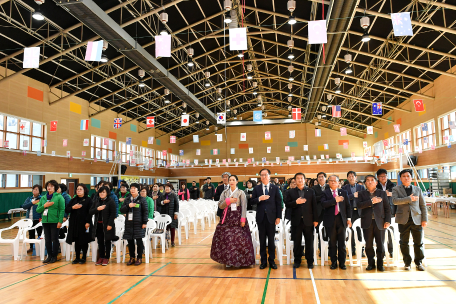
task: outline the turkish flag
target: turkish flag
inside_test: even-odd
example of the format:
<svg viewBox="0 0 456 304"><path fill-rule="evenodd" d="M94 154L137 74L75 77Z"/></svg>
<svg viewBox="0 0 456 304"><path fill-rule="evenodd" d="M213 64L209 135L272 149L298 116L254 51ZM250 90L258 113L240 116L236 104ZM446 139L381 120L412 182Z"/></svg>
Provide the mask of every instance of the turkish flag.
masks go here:
<svg viewBox="0 0 456 304"><path fill-rule="evenodd" d="M423 100L413 100L415 108L416 113L417 112L421 112L425 111L424 106Z"/></svg>
<svg viewBox="0 0 456 304"><path fill-rule="evenodd" d="M50 131L53 132L57 131L57 122L59 121L51 121L50 126Z"/></svg>
<svg viewBox="0 0 456 304"><path fill-rule="evenodd" d="M155 117L147 117L147 128L153 128L154 126L154 122L155 118L154 120Z"/></svg>

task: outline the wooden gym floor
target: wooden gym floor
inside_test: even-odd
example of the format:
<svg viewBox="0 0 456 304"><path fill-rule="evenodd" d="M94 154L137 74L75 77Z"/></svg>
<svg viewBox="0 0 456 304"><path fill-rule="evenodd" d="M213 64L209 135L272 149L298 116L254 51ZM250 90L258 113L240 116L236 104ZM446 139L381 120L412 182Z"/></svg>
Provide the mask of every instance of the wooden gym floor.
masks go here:
<svg viewBox="0 0 456 304"><path fill-rule="evenodd" d="M366 264L362 268L348 266L347 270L330 270L329 266L317 266L310 272L305 263L295 272L291 265L278 266L278 270L259 270L258 265L254 268L228 269L210 259L210 247L215 226L213 223L203 231L198 226L198 234L194 234L192 229L188 240L162 254L160 247L153 251L153 258L150 264L144 264L138 267L115 263L115 257L107 267L95 266L93 262L89 262L85 265L75 265L61 260L54 264L43 265L38 257L29 256L23 261L12 261L10 245L0 245L0 303L152 303L280 303L440 303L455 303L456 295L456 211L451 209L451 218L443 218L441 211L439 217L430 216L429 226L425 231L425 242L428 267L425 272L417 272L412 264L412 271L406 272L400 267L390 267L383 273L365 270ZM9 226L12 222L1 222L0 229Z"/></svg>

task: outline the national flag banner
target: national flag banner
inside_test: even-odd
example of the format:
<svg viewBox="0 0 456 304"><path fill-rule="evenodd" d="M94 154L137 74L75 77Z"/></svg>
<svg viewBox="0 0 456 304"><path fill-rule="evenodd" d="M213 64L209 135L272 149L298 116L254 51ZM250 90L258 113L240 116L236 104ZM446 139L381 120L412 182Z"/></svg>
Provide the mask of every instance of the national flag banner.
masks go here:
<svg viewBox="0 0 456 304"><path fill-rule="evenodd" d="M156 58L161 57L171 57L171 35L157 35L159 36L155 36L155 56Z"/></svg>
<svg viewBox="0 0 456 304"><path fill-rule="evenodd" d="M196 155L201 155L201 149L196 149Z"/></svg>
<svg viewBox="0 0 456 304"><path fill-rule="evenodd" d="M248 164L252 163L252 159L250 158L247 159L247 164Z"/></svg>
<svg viewBox="0 0 456 304"><path fill-rule="evenodd" d="M218 149L213 149L213 155L218 155Z"/></svg>
<svg viewBox="0 0 456 304"><path fill-rule="evenodd" d="M316 21L308 21L308 44L326 44L327 42L327 37L326 20L318 20Z"/></svg>
<svg viewBox="0 0 456 304"><path fill-rule="evenodd" d="M42 140L41 143L42 143L42 147L46 147L47 145L47 140Z"/></svg>
<svg viewBox="0 0 456 304"><path fill-rule="evenodd" d="M263 157L262 160L263 163L267 162L266 161L266 157Z"/></svg>
<svg viewBox="0 0 456 304"><path fill-rule="evenodd" d="M416 113L417 112L424 112L425 110L423 100L413 100L414 105Z"/></svg>
<svg viewBox="0 0 456 304"><path fill-rule="evenodd" d="M50 124L50 132L56 132L57 130L57 125L58 121L51 121Z"/></svg>
<svg viewBox="0 0 456 304"><path fill-rule="evenodd" d="M292 119L295 120L301 120L301 108L292 108Z"/></svg>
<svg viewBox="0 0 456 304"><path fill-rule="evenodd" d="M176 143L176 136L170 136L170 143Z"/></svg>
<svg viewBox="0 0 456 304"><path fill-rule="evenodd" d="M271 138L271 133L272 132L268 131L266 132L265 133L265 140L270 140Z"/></svg>
<svg viewBox="0 0 456 304"><path fill-rule="evenodd" d="M235 162L235 167L238 167L238 162Z"/></svg>
<svg viewBox="0 0 456 304"><path fill-rule="evenodd" d="M295 130L289 130L289 137L290 139L295 138Z"/></svg>
<svg viewBox="0 0 456 304"><path fill-rule="evenodd" d="M443 139L445 142L448 141L449 137L448 139L448 136L443 136Z"/></svg>
<svg viewBox="0 0 456 304"><path fill-rule="evenodd" d="M100 41L89 41L87 44L86 54L85 57L85 61L101 61L102 50L103 46L103 40L98 40Z"/></svg>
<svg viewBox="0 0 456 304"><path fill-rule="evenodd" d="M109 144L109 139L108 138L104 138L103 143L104 146L108 146Z"/></svg>
<svg viewBox="0 0 456 304"><path fill-rule="evenodd" d="M315 155L313 155L313 159L316 160L317 158L317 156Z"/></svg>
<svg viewBox="0 0 456 304"><path fill-rule="evenodd" d="M396 124L393 126L396 133L400 133L400 124Z"/></svg>
<svg viewBox="0 0 456 304"><path fill-rule="evenodd" d="M154 137L148 137L148 144L153 144L154 140Z"/></svg>
<svg viewBox="0 0 456 304"><path fill-rule="evenodd" d="M199 141L199 136L197 135L193 135L193 143L198 143Z"/></svg>
<svg viewBox="0 0 456 304"><path fill-rule="evenodd" d="M70 157L71 156L71 152L69 151L66 152L67 157Z"/></svg>
<svg viewBox="0 0 456 304"><path fill-rule="evenodd" d="M456 129L456 122L454 121L449 121L449 125L450 129Z"/></svg>
<svg viewBox="0 0 456 304"><path fill-rule="evenodd" d="M240 141L246 141L246 133L240 133Z"/></svg>
<svg viewBox="0 0 456 304"><path fill-rule="evenodd" d="M130 137L126 137L126 145L131 145L132 143L132 138Z"/></svg>
<svg viewBox="0 0 456 304"><path fill-rule="evenodd" d="M28 148L28 140L23 140L23 146L24 148Z"/></svg>
<svg viewBox="0 0 456 304"><path fill-rule="evenodd" d="M285 146L285 152L290 152L290 146Z"/></svg>
<svg viewBox="0 0 456 304"><path fill-rule="evenodd" d="M317 164L320 164L321 163L321 159L318 159L317 162Z"/></svg>
<svg viewBox="0 0 456 304"><path fill-rule="evenodd" d="M403 153L403 149L400 147L399 149L398 147L398 152L399 154ZM432 149L432 146L431 147Z"/></svg>
<svg viewBox="0 0 456 304"><path fill-rule="evenodd" d="M351 157L354 158L355 158L355 152L351 152Z"/></svg>
<svg viewBox="0 0 456 304"><path fill-rule="evenodd" d="M100 157L101 155L101 151L97 151L97 154L96 152L97 157ZM132 150L131 152L133 152ZM132 156L131 154L130 156Z"/></svg>
<svg viewBox="0 0 456 304"><path fill-rule="evenodd" d="M88 130L89 125L89 121L88 119L86 120L81 120L80 125L80 130Z"/></svg>
<svg viewBox="0 0 456 304"><path fill-rule="evenodd" d="M428 143L428 137L423 137L423 141L424 143Z"/></svg>
<svg viewBox="0 0 456 304"><path fill-rule="evenodd" d="M23 65L23 69L28 68L39 68L40 52L40 47L32 47L28 48L24 48Z"/></svg>
<svg viewBox="0 0 456 304"><path fill-rule="evenodd" d="M276 157L276 163L279 164L280 162L280 157Z"/></svg>
<svg viewBox="0 0 456 304"><path fill-rule="evenodd" d="M189 126L189 115L182 115L181 118L181 126Z"/></svg>
<svg viewBox="0 0 456 304"><path fill-rule="evenodd" d="M343 127L341 129L340 127L340 132L341 136L347 136L347 128Z"/></svg>
<svg viewBox="0 0 456 304"><path fill-rule="evenodd" d="M63 146L66 147L68 142L68 140L67 139L63 139Z"/></svg>
<svg viewBox="0 0 456 304"><path fill-rule="evenodd" d="M387 148L388 146L388 140L383 140L383 144L384 148Z"/></svg>
<svg viewBox="0 0 456 304"><path fill-rule="evenodd" d="M373 133L373 126L368 126L367 129L367 134L372 135Z"/></svg>
<svg viewBox="0 0 456 304"><path fill-rule="evenodd" d="M226 159L222 159L222 164L226 164Z"/></svg>
<svg viewBox="0 0 456 304"><path fill-rule="evenodd" d="M132 157L134 153L134 152L132 149L129 153L130 157ZM98 157L98 154L97 155Z"/></svg>
<svg viewBox="0 0 456 304"><path fill-rule="evenodd" d="M231 161L231 159L229 159L228 158L227 163L230 163Z"/></svg>
<svg viewBox="0 0 456 304"><path fill-rule="evenodd" d="M194 165L198 165L198 159L194 159Z"/></svg>
<svg viewBox="0 0 456 304"><path fill-rule="evenodd" d="M253 121L256 122L262 122L262 112L261 110L259 111L253 111Z"/></svg>
<svg viewBox="0 0 456 304"><path fill-rule="evenodd" d="M337 153L336 156L336 158L340 159L342 157L340 153Z"/></svg>
<svg viewBox="0 0 456 304"><path fill-rule="evenodd" d="M428 131L428 124L426 123L422 123L421 126L421 130L424 131Z"/></svg>
<svg viewBox="0 0 456 304"><path fill-rule="evenodd" d="M363 141L363 148L367 148L368 145L367 141Z"/></svg>
<svg viewBox="0 0 456 304"><path fill-rule="evenodd" d="M29 122L25 121L21 121L19 124L20 133L27 133L29 129Z"/></svg>
<svg viewBox="0 0 456 304"><path fill-rule="evenodd" d="M163 157L166 157L167 155L167 150L163 150L162 153Z"/></svg>
<svg viewBox="0 0 456 304"><path fill-rule="evenodd" d="M223 134L216 134L217 140L217 142L222 142L223 140Z"/></svg>
<svg viewBox="0 0 456 304"><path fill-rule="evenodd" d="M321 159L324 160L325 156L326 155L321 154L323 155L320 155Z"/></svg>
<svg viewBox="0 0 456 304"><path fill-rule="evenodd" d="M150 116L146 118L146 124L147 122L146 127L149 128L153 128L155 124L155 118L154 116Z"/></svg>
<svg viewBox="0 0 456 304"><path fill-rule="evenodd" d="M225 124L226 122L226 113L217 113L217 124Z"/></svg>
<svg viewBox="0 0 456 304"><path fill-rule="evenodd" d="M253 148L249 148L249 154L253 154L254 152L253 153Z"/></svg>
<svg viewBox="0 0 456 304"><path fill-rule="evenodd" d="M332 117L341 117L341 106L339 105L335 105L337 106L332 106Z"/></svg>
<svg viewBox="0 0 456 304"><path fill-rule="evenodd" d="M83 146L89 146L90 141L88 140L90 139L84 139L83 142Z"/></svg>
<svg viewBox="0 0 456 304"><path fill-rule="evenodd" d="M308 155L306 155L305 159L308 160L310 160L310 156Z"/></svg>
<svg viewBox="0 0 456 304"><path fill-rule="evenodd" d="M372 106L372 115L383 115L382 112L382 103L380 102L376 103L373 103Z"/></svg>
<svg viewBox="0 0 456 304"><path fill-rule="evenodd" d="M294 161L294 157L293 156L290 156L288 157L288 161L291 161L289 162Z"/></svg>
<svg viewBox="0 0 456 304"><path fill-rule="evenodd" d="M329 145L328 144L324 144L324 150L328 150L329 149Z"/></svg>
<svg viewBox="0 0 456 304"><path fill-rule="evenodd" d="M422 149L421 145L418 149L418 152L421 153L422 153Z"/></svg>
<svg viewBox="0 0 456 304"><path fill-rule="evenodd" d="M216 163L218 166L219 162L219 159L216 159Z"/></svg>
<svg viewBox="0 0 456 304"><path fill-rule="evenodd" d="M114 121L114 129L119 129L122 125L122 118L115 118Z"/></svg>
<svg viewBox="0 0 456 304"><path fill-rule="evenodd" d="M267 147L267 153L271 153L271 147Z"/></svg>
<svg viewBox="0 0 456 304"><path fill-rule="evenodd" d="M410 12L404 12L400 13L392 13L391 16L392 23L394 31L394 36L398 37L401 36L413 36L413 31L411 21Z"/></svg>
<svg viewBox="0 0 456 304"><path fill-rule="evenodd" d="M304 151L308 151L308 145L303 145L303 149Z"/></svg>
<svg viewBox="0 0 456 304"><path fill-rule="evenodd" d="M344 149L348 149L348 143L344 142L343 145L343 147Z"/></svg>
<svg viewBox="0 0 456 304"><path fill-rule="evenodd" d="M235 148L231 148L230 150L230 154L234 155L235 153Z"/></svg>
<svg viewBox="0 0 456 304"><path fill-rule="evenodd" d="M329 155L325 155L325 158L328 159L329 159Z"/></svg>
<svg viewBox="0 0 456 304"><path fill-rule="evenodd" d="M317 137L321 137L321 129L315 129L315 136Z"/></svg>
<svg viewBox="0 0 456 304"><path fill-rule="evenodd" d="M431 150L435 150L435 145L432 144L431 146Z"/></svg>
<svg viewBox="0 0 456 304"><path fill-rule="evenodd" d="M403 145L408 145L409 144L409 140L407 139L405 139L403 143Z"/></svg>
<svg viewBox="0 0 456 304"><path fill-rule="evenodd" d="M247 50L247 31L246 33L247 28L246 27L243 27L239 28L230 28L229 31L229 35L230 51L236 50L238 51Z"/></svg>

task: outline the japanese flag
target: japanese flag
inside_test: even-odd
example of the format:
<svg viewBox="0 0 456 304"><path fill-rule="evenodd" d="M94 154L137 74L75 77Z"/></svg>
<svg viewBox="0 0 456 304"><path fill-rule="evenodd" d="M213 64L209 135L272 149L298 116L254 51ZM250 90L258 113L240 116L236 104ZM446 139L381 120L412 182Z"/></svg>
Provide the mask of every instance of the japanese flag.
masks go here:
<svg viewBox="0 0 456 304"><path fill-rule="evenodd" d="M240 141L246 141L246 133L241 133L240 136Z"/></svg>
<svg viewBox="0 0 456 304"><path fill-rule="evenodd" d="M189 126L189 115L182 115L181 120L181 126Z"/></svg>

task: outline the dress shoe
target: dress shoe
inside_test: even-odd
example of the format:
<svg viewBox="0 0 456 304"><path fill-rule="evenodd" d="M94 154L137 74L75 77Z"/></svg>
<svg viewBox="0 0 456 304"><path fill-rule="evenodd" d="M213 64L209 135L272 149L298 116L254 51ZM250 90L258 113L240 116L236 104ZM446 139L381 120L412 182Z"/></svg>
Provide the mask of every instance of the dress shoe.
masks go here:
<svg viewBox="0 0 456 304"><path fill-rule="evenodd" d="M385 271L385 269L383 265L378 265L377 268L378 271L383 271L381 272Z"/></svg>
<svg viewBox="0 0 456 304"><path fill-rule="evenodd" d="M171 247L175 247L175 243L171 243Z"/></svg>
<svg viewBox="0 0 456 304"><path fill-rule="evenodd" d="M73 264L79 264L80 260L76 258L72 263Z"/></svg>
<svg viewBox="0 0 456 304"><path fill-rule="evenodd" d="M409 265L405 265L404 268L404 270L408 270L407 271L411 270L411 266Z"/></svg>
<svg viewBox="0 0 456 304"><path fill-rule="evenodd" d="M347 268L345 264L341 264L339 267L340 269L344 270L348 269Z"/></svg>
<svg viewBox="0 0 456 304"><path fill-rule="evenodd" d="M425 271L425 269L423 265L421 264L417 265L416 266L416 270L421 271Z"/></svg>
<svg viewBox="0 0 456 304"><path fill-rule="evenodd" d="M136 258L135 266L138 266L142 264L142 258L138 258L137 260Z"/></svg>
<svg viewBox="0 0 456 304"><path fill-rule="evenodd" d="M51 263L55 263L57 261L57 257L52 257L50 261L48 262Z"/></svg>
<svg viewBox="0 0 456 304"><path fill-rule="evenodd" d="M332 263L330 267L330 269L335 270L333 269L337 269L337 263Z"/></svg>
<svg viewBox="0 0 456 304"><path fill-rule="evenodd" d="M296 261L293 265L293 268L299 268L301 265L301 263L296 263Z"/></svg>
<svg viewBox="0 0 456 304"><path fill-rule="evenodd" d="M135 264L135 258L130 258L129 263L128 261L127 266L131 266L131 265Z"/></svg>
<svg viewBox="0 0 456 304"><path fill-rule="evenodd" d="M45 262L45 264L50 262L52 258L52 257L48 255L48 256L43 262L44 264Z"/></svg>
<svg viewBox="0 0 456 304"><path fill-rule="evenodd" d="M96 263L95 265L98 266L102 264L103 260L103 258L99 258Z"/></svg>
<svg viewBox="0 0 456 304"><path fill-rule="evenodd" d="M80 261L79 259L79 264L85 264L86 263L86 259L81 259Z"/></svg>
<svg viewBox="0 0 456 304"><path fill-rule="evenodd" d="M33 248L29 248L27 251L27 253L33 252Z"/></svg>
<svg viewBox="0 0 456 304"><path fill-rule="evenodd" d="M275 269L277 269L277 265L274 263L270 263L270 268L277 270Z"/></svg>
<svg viewBox="0 0 456 304"><path fill-rule="evenodd" d="M393 258L393 253L391 251L389 254L390 258Z"/></svg>
<svg viewBox="0 0 456 304"><path fill-rule="evenodd" d="M375 269L375 265L373 265L369 264L366 269L367 270L369 271Z"/></svg>
<svg viewBox="0 0 456 304"><path fill-rule="evenodd" d="M265 263L263 264L261 264L259 268L261 269L265 269L267 266L267 264Z"/></svg>
<svg viewBox="0 0 456 304"><path fill-rule="evenodd" d="M313 269L314 268L314 264L308 264L308 269Z"/></svg>

